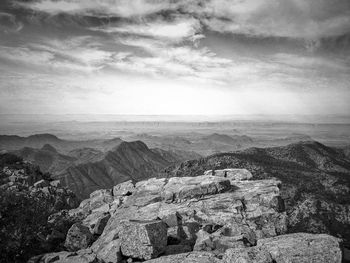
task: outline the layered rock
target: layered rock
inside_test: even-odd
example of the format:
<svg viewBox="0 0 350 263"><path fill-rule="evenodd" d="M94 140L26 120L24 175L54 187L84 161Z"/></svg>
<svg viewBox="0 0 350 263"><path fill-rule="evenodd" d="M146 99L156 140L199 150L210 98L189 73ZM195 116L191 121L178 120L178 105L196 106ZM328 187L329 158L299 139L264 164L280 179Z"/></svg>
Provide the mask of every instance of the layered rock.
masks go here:
<svg viewBox="0 0 350 263"><path fill-rule="evenodd" d="M126 260L150 260L146 262L221 262L221 258L229 262L261 262L249 257L256 254L260 257L266 256L266 260L276 260L267 262L290 262L280 261L277 255L286 255L286 260L294 260L298 254L302 260L317 254L320 247L325 246L330 246L330 256L319 254L320 262L337 262L341 254L338 241L334 238L326 235L321 236L301 234L297 236L284 235L287 231L287 225L283 199L280 195L280 181L275 179L257 180L253 181L247 170L228 169L221 171L213 171L197 177L154 178L134 184L128 182L115 186L113 190L98 190L90 195L90 199L84 200L78 208L67 212L72 216L80 217L81 223L90 233L96 236L100 235L88 250L84 249L79 251L81 257L86 252L89 256L94 255L96 260L102 262L122 262ZM297 253L299 244L305 247L307 243L311 252L304 248ZM293 250L288 254L284 253L289 243ZM275 243L280 245L276 247L277 253L273 248ZM237 253L238 259L234 258Z"/></svg>
<svg viewBox="0 0 350 263"><path fill-rule="evenodd" d="M257 246L249 248L231 249L227 250L223 259L223 263L229 263L242 262L253 263L257 262L262 263L274 263L295 262L302 263L315 262L322 263L341 262L342 258L342 254L339 245L339 240L334 237L328 235L322 234L317 235L304 233L296 233L258 240Z"/></svg>

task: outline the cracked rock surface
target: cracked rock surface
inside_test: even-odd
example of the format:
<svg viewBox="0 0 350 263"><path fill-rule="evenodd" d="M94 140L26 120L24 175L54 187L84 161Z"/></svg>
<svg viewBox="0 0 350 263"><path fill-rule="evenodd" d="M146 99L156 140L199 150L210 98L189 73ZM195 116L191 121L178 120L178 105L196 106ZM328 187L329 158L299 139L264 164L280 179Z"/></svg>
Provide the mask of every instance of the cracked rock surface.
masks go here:
<svg viewBox="0 0 350 263"><path fill-rule="evenodd" d="M283 199L280 194L281 181L275 179L253 180L246 169L227 169L217 171L208 171L202 176L192 177L154 178L134 184L130 181L116 186L110 190L99 190L91 194L89 199L83 201L78 208L67 212L72 216L79 217L82 225L94 238L94 242L71 254L67 252L51 253L38 258L36 262L69 262L73 258L82 262L157 262L191 262L243 262L248 263L259 262L263 263L284 262L341 262L341 252L338 239L328 235L301 234L287 234L287 221Z"/></svg>

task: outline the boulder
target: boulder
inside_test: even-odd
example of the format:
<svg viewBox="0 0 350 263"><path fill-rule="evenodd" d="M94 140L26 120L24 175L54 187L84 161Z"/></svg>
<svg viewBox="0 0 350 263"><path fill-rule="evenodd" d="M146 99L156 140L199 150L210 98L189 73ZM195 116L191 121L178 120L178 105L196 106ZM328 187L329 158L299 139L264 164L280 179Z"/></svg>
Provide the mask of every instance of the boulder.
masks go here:
<svg viewBox="0 0 350 263"><path fill-rule="evenodd" d="M158 220L159 221L144 222L126 221L122 222L122 226L119 233L119 237L121 242L121 251L124 256L146 260L157 257L158 256L165 251L167 243L167 229L166 224Z"/></svg>
<svg viewBox="0 0 350 263"><path fill-rule="evenodd" d="M67 234L65 242L65 246L68 250L72 251L76 251L82 249L88 248L91 243L93 239L93 237L89 230L89 228L79 223L76 223L72 225Z"/></svg>
<svg viewBox="0 0 350 263"><path fill-rule="evenodd" d="M113 187L113 196L125 196L131 194L135 191L135 187L131 180L130 180L123 183L117 185Z"/></svg>
<svg viewBox="0 0 350 263"><path fill-rule="evenodd" d="M249 248L233 249L227 250L222 261L227 263L242 262L253 263L257 262L262 263L280 263L291 262L306 263L310 262L327 263L340 263L342 259L342 253L340 248L338 239L334 237L324 234L293 233L295 234L282 235L275 237L258 240L257 246Z"/></svg>
<svg viewBox="0 0 350 263"><path fill-rule="evenodd" d="M212 195L228 191L231 189L230 181L224 178L202 175L204 176L190 177L176 177L170 178L168 182L164 187L162 193L163 199L167 202L179 202L190 199L195 198L200 198L207 195Z"/></svg>
<svg viewBox="0 0 350 263"><path fill-rule="evenodd" d="M222 261L217 258L216 258L214 254L206 252L188 252L190 253L185 253L167 256L165 256L155 259L150 260L144 262L151 263L219 263Z"/></svg>

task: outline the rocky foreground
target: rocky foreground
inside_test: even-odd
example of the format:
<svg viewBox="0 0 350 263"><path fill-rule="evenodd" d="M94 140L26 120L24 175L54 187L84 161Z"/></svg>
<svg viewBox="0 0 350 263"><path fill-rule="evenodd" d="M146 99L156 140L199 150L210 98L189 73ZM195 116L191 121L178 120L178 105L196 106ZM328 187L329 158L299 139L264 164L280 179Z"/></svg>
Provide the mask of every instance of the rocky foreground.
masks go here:
<svg viewBox="0 0 350 263"><path fill-rule="evenodd" d="M66 251L46 254L34 257L29 262L61 263L78 262L86 263L99 262L150 262L154 263L167 262L210 263L218 262L263 263L308 262L329 263L342 261L340 240L327 234L287 233L287 219L283 200L280 194L280 183L277 179L251 180L252 176L249 171L242 169L227 169L223 170L208 171L202 176L192 177L154 178L134 184L130 181L116 185L113 189L99 190L92 193L89 199L84 200L77 209L64 210L49 217L49 222L56 227L56 231L66 235L64 242ZM72 226L68 229L64 228L67 224Z"/></svg>

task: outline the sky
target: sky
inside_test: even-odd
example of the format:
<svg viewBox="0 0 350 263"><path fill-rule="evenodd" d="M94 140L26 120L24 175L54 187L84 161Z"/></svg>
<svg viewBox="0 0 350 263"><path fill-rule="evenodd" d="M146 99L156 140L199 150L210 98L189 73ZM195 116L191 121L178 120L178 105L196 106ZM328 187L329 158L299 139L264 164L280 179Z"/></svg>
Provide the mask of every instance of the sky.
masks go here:
<svg viewBox="0 0 350 263"><path fill-rule="evenodd" d="M0 114L79 114L192 115L252 115L256 114L325 115L349 115L350 108L350 0L110 0L0 0Z"/></svg>

